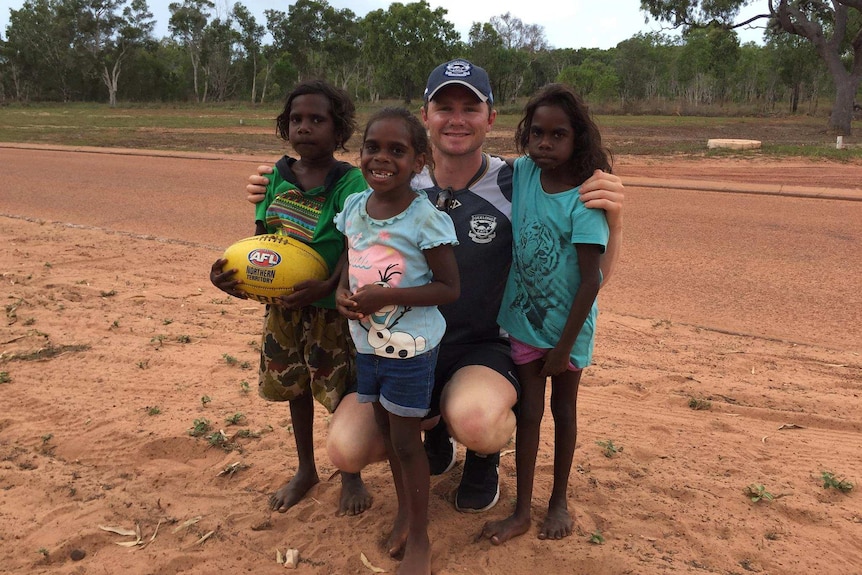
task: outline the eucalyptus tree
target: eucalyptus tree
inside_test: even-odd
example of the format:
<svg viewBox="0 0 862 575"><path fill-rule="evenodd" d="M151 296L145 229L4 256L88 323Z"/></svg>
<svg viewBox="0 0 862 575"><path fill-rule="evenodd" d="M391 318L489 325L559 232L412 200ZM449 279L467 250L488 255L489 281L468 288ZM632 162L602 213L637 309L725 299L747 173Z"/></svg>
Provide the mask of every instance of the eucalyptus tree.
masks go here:
<svg viewBox="0 0 862 575"><path fill-rule="evenodd" d="M771 67L782 85L786 87L789 92L789 106L792 113L797 112L800 103L806 98L809 103L809 113L816 106L821 87L826 79L827 72L820 62L813 46L798 36L768 32L766 45L764 49L767 53Z"/></svg>
<svg viewBox="0 0 862 575"><path fill-rule="evenodd" d="M495 100L500 103L514 100L526 90L531 91L554 79L556 73L547 79L546 66L536 64L547 58L550 49L542 26L528 24L508 13L492 17L488 23L473 23L469 32L467 47L475 62L481 65L488 71L495 94Z"/></svg>
<svg viewBox="0 0 862 575"><path fill-rule="evenodd" d="M468 36L466 55L472 62L483 67L488 73L494 93L496 103L501 104L513 99L517 95L517 91L523 83L524 72L529 66L529 58L524 55L518 56L518 50L507 47L499 31L491 22L483 23L474 22L471 27Z"/></svg>
<svg viewBox="0 0 862 575"><path fill-rule="evenodd" d="M641 0L641 9L649 13L652 17L676 27L689 28L702 27L710 23L732 29L761 21L775 31L800 37L811 43L828 70L835 88L835 98L829 122L830 127L839 135L850 135L854 101L862 76L862 0L768 0L762 3L749 0ZM743 20L739 19L740 7L751 4L762 6L761 13Z"/></svg>
<svg viewBox="0 0 862 575"><path fill-rule="evenodd" d="M508 49L521 50L533 53L546 50L551 48L546 39L544 29L541 25L529 24L524 23L521 19L513 16L508 12L502 15L492 17L489 22L497 32L502 40L504 47Z"/></svg>
<svg viewBox="0 0 862 575"><path fill-rule="evenodd" d="M686 100L694 105L724 102L728 89L727 81L735 66L739 56L739 40L734 31L715 26L710 26L705 28L691 28L685 31L683 44L678 62L678 78Z"/></svg>
<svg viewBox="0 0 862 575"><path fill-rule="evenodd" d="M676 40L660 33L639 33L616 45L615 67L620 84L620 97L624 106L636 100L650 101L667 98L672 94L671 87L676 81L673 66L674 58L673 51L679 49Z"/></svg>
<svg viewBox="0 0 862 575"><path fill-rule="evenodd" d="M265 32L264 26L258 24L253 14L242 4L237 1L232 8L233 20L239 30L239 41L243 49L247 62L251 69L250 78L251 85L250 90L250 97L252 105L257 102L257 84L258 68L261 58L263 47L262 43Z"/></svg>
<svg viewBox="0 0 862 575"><path fill-rule="evenodd" d="M189 57L192 69L193 87L196 101L201 102L201 88L199 80L201 69L201 55L205 48L204 43L205 30L209 20L210 12L216 5L209 0L183 0L183 3L173 2L169 4L170 17L168 27L170 33L185 49ZM207 83L204 83L204 91Z"/></svg>
<svg viewBox="0 0 862 575"><path fill-rule="evenodd" d="M275 49L284 57L285 53L297 71L299 79L321 77L346 88L350 78L354 76L360 50L359 25L355 15L350 9L336 9L324 0L299 0L290 6L286 15L281 11L267 10L268 28L273 36Z"/></svg>
<svg viewBox="0 0 862 575"><path fill-rule="evenodd" d="M82 80L84 76L80 71L79 56L76 52L76 40L78 36L78 5L62 0L26 0L19 10L10 9L9 22L4 50L6 57L5 66L17 100L41 99L67 101L72 99L83 90Z"/></svg>
<svg viewBox="0 0 862 575"><path fill-rule="evenodd" d="M155 22L147 4L146 0L133 0L128 5L126 0L83 0L80 7L79 42L92 59L94 73L101 79L108 91L109 107L116 107L120 76L125 64L137 48L150 38Z"/></svg>
<svg viewBox="0 0 862 575"><path fill-rule="evenodd" d="M564 68L557 77L556 81L569 84L586 100L607 102L619 97L621 83L616 71L613 50L584 49L577 51L584 54L583 60L580 64Z"/></svg>
<svg viewBox="0 0 862 575"><path fill-rule="evenodd" d="M235 65L238 58L236 47L239 43L240 35L233 27L229 19L216 18L204 28L201 58L201 68L204 74L205 86L203 101L207 101L211 89L213 101L223 101L234 96L237 80L237 69Z"/></svg>
<svg viewBox="0 0 862 575"><path fill-rule="evenodd" d="M264 85L262 89L261 102L268 94L272 93L279 97L283 96L287 86L295 82L298 77L297 68L288 47L289 42L287 36L289 28L287 21L287 13L272 9L268 9L264 12L266 19L266 28L271 34L273 38L272 44L264 46L262 52L264 59Z"/></svg>
<svg viewBox="0 0 862 575"><path fill-rule="evenodd" d="M368 13L361 21L363 49L363 58L374 65L374 78L383 93L401 97L407 104L415 97L421 97L428 74L435 66L453 57L460 38L452 23L446 19L446 10L442 8L432 10L426 1L407 4L393 2L386 11L379 9Z"/></svg>
<svg viewBox="0 0 862 575"><path fill-rule="evenodd" d="M760 46L751 41L740 46L738 60L730 81L734 100L739 103L747 105L754 105L761 111L771 111L782 92L779 78L775 71L774 66L767 47Z"/></svg>

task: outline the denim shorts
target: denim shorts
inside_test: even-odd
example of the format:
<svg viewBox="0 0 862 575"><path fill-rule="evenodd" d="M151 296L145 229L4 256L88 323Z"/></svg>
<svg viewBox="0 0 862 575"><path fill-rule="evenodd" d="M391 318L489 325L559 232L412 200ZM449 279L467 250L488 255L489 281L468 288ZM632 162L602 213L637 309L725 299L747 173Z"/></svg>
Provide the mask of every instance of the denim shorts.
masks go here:
<svg viewBox="0 0 862 575"><path fill-rule="evenodd" d="M372 354L357 354L356 358L358 402L365 403L378 401L389 413L404 417L424 417L429 412L439 346L427 352L407 359L400 359L377 356Z"/></svg>

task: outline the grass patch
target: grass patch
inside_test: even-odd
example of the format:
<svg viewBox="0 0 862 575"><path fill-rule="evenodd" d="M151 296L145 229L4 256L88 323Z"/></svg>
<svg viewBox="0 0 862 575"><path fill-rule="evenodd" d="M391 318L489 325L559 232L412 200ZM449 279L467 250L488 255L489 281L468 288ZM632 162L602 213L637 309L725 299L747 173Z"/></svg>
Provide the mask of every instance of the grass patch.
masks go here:
<svg viewBox="0 0 862 575"><path fill-rule="evenodd" d="M281 102L257 106L234 102L209 104L124 104L112 109L103 104L87 103L11 105L0 107L0 142L11 142L198 152L233 153L278 157L284 153L285 144L276 137L274 119L281 111ZM604 142L616 155L733 156L797 156L844 161L862 160L862 151L855 137L844 138L850 148L835 150L835 137L827 127L827 116L749 116L617 115L597 114L595 118L601 130ZM488 152L501 155L515 155L514 131L521 118L521 102L499 107L494 129L489 134L485 147ZM736 138L761 140L761 151L706 150L706 141L711 138ZM358 152L361 129L371 115L385 105L404 105L399 100L357 104L357 123L360 128L347 145L352 154ZM419 101L409 106L418 111Z"/></svg>
<svg viewBox="0 0 862 575"><path fill-rule="evenodd" d="M776 497L766 489L764 485L760 484L750 484L745 488L744 492L747 497L749 497L752 502L757 503L764 501L773 501Z"/></svg>
<svg viewBox="0 0 862 575"><path fill-rule="evenodd" d="M833 473L829 471L821 471L821 477L823 481L823 489L835 489L844 493L848 493L853 489L854 485L853 483L843 478L839 478Z"/></svg>
<svg viewBox="0 0 862 575"><path fill-rule="evenodd" d="M711 400L704 399L692 397L689 400L688 406L694 410L710 410L712 406Z"/></svg>
<svg viewBox="0 0 862 575"><path fill-rule="evenodd" d="M206 435L211 429L211 425L208 419L202 418L198 418L193 421L193 425L188 432L190 436L195 437L200 437Z"/></svg>
<svg viewBox="0 0 862 575"><path fill-rule="evenodd" d="M619 453L623 452L623 447L615 445L612 440L608 439L607 441L597 441L596 444L602 448L602 452L605 457L610 458Z"/></svg>

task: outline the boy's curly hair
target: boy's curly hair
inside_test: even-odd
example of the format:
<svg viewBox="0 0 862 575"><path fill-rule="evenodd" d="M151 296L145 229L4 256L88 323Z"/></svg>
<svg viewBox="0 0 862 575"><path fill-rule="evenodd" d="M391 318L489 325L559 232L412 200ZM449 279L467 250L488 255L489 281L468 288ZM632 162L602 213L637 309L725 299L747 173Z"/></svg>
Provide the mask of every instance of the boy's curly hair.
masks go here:
<svg viewBox="0 0 862 575"><path fill-rule="evenodd" d="M323 80L316 79L302 82L295 87L287 96L283 110L276 119L276 133L282 140L289 141L289 119L293 100L301 95L319 94L325 96L330 103L330 109L334 122L336 139L338 143L337 148L347 151L346 145L356 129L355 106L347 92L336 87Z"/></svg>

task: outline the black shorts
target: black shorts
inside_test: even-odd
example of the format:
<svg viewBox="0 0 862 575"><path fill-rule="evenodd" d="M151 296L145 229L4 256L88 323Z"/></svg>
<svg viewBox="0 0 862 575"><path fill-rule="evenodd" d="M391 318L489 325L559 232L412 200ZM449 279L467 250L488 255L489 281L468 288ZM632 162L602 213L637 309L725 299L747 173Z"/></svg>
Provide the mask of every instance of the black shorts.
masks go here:
<svg viewBox="0 0 862 575"><path fill-rule="evenodd" d="M440 414L440 400L444 386L458 370L464 367L474 365L487 367L503 376L511 383L519 398L520 394L520 385L517 378L514 364L512 360L509 342L505 339L500 339L473 344L441 344L435 372L435 383L431 400L431 410L428 417L433 417Z"/></svg>

